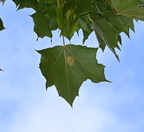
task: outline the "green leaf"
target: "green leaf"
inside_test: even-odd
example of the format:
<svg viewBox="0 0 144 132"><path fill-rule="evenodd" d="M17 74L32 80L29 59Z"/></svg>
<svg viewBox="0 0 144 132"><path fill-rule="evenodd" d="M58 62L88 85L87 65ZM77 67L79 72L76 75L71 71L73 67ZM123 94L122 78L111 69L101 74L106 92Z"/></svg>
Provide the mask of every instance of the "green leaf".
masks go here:
<svg viewBox="0 0 144 132"><path fill-rule="evenodd" d="M83 15L87 14L93 11L94 7L94 0L79 0L76 5L77 7L75 11L75 13L77 17L78 18Z"/></svg>
<svg viewBox="0 0 144 132"><path fill-rule="evenodd" d="M86 46L82 46L69 44L70 45L62 46L58 46L38 51L41 55L41 57L40 68L42 73L46 79L46 88L55 85L60 96L62 96L71 106L76 96L78 96L79 89L83 82L89 79L93 82L97 83L103 81L108 81L105 79L104 72L104 67L106 67L102 65L97 63L96 56L97 48L87 48Z"/></svg>
<svg viewBox="0 0 144 132"><path fill-rule="evenodd" d="M78 25L78 18L82 19L79 17L82 16L86 15L91 12L94 8L93 3L94 5L94 1L92 0L86 1L88 0L80 0L76 1L70 0L68 1L58 1L57 14L57 22L59 26L59 28L61 31L61 36L64 36L70 40L74 34L77 30L79 27L80 29L80 25ZM87 24L86 20L85 23L81 23L84 25L84 24L86 25ZM89 27L88 26L86 27L85 28L85 29ZM87 33L90 31L86 31ZM80 20L79 21L80 23Z"/></svg>
<svg viewBox="0 0 144 132"><path fill-rule="evenodd" d="M77 22L75 20L75 16L73 15L74 9L72 9L73 5L76 2L68 1L60 1L58 2L57 13L57 21L59 28L61 31L60 35L63 36L64 36L68 39L70 40L74 34L77 29Z"/></svg>
<svg viewBox="0 0 144 132"><path fill-rule="evenodd" d="M120 30L111 23L108 21L99 16L93 14L90 16L91 22L92 20L92 25L96 35L97 39L98 39L100 48L104 51L104 50L106 46L114 53L115 57L119 60L119 58L117 54L116 53L114 48L118 48L119 50L118 39L120 32Z"/></svg>
<svg viewBox="0 0 144 132"><path fill-rule="evenodd" d="M104 19L98 16L94 15L89 19L91 19L93 26L93 28L96 33L99 37L97 38L101 38L101 39L105 44L106 45L110 45L108 46L112 48L116 48L118 47L117 42L118 44L118 35L120 34L120 30L108 21L107 21Z"/></svg>
<svg viewBox="0 0 144 132"><path fill-rule="evenodd" d="M26 8L30 8L37 9L38 5L39 4L41 4L37 1L39 0L12 0L16 5L17 7L18 5L18 10L21 9Z"/></svg>
<svg viewBox="0 0 144 132"><path fill-rule="evenodd" d="M71 17L65 21L61 30L61 36L64 36L70 40L74 34L77 28L77 22L74 22L72 18Z"/></svg>
<svg viewBox="0 0 144 132"><path fill-rule="evenodd" d="M88 36L92 33L93 30L92 30L90 21L86 18L88 17L83 16L79 18L78 17L77 23L78 21L78 26L81 30L82 28L83 34L83 44L87 38L88 40Z"/></svg>
<svg viewBox="0 0 144 132"><path fill-rule="evenodd" d="M142 0L111 0L112 7L115 9L114 13L115 11L116 15L121 15L134 19L139 20L143 20L144 22L144 1Z"/></svg>
<svg viewBox="0 0 144 132"><path fill-rule="evenodd" d="M54 18L56 14L55 13L52 7L51 9L50 7L49 11L45 12L47 13L43 12L36 12L36 13L32 15L33 20L35 24L34 27L34 31L37 33L38 37L44 38L42 37L47 36L51 38L52 36L51 30L52 32L52 30L56 30L58 26L55 18Z"/></svg>
<svg viewBox="0 0 144 132"><path fill-rule="evenodd" d="M105 17L114 25L122 32L123 32L128 35L126 36L129 36L129 29L130 27L133 31L134 29L133 19L128 18L128 17L116 15L111 11L107 10L105 10L102 12Z"/></svg>
<svg viewBox="0 0 144 132"><path fill-rule="evenodd" d="M37 33L38 37L44 38L43 37L47 36L51 38L52 36L52 34L50 28L50 23L48 17L47 19L47 15L46 17L42 12L36 12L36 13L32 15L33 20L35 24L34 27L34 31Z"/></svg>
<svg viewBox="0 0 144 132"><path fill-rule="evenodd" d="M5 29L3 25L3 23L0 17L0 31L4 29Z"/></svg>

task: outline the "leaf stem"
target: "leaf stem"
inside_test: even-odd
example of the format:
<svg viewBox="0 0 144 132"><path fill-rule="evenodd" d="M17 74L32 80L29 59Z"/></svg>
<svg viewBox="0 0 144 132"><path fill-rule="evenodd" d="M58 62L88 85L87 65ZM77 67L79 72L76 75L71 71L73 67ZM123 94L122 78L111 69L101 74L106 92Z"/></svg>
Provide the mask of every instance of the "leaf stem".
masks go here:
<svg viewBox="0 0 144 132"><path fill-rule="evenodd" d="M65 41L64 36L62 36L63 42L63 46L65 46Z"/></svg>

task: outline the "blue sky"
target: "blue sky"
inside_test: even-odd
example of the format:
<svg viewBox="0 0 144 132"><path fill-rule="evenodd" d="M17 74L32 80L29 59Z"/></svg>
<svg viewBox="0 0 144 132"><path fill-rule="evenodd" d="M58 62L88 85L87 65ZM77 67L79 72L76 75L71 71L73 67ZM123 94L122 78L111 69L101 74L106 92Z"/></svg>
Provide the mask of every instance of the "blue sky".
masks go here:
<svg viewBox="0 0 144 132"><path fill-rule="evenodd" d="M4 72L0 72L0 131L3 132L66 132L138 132L144 132L144 80L143 76L144 72L144 60L143 62L144 55L143 46L144 22L139 22L135 23L135 27L136 33L131 32L131 40L125 35L123 35L123 46L121 47L122 51L118 53L120 57L120 64L115 58L112 53L107 49L103 54L99 49L98 54L99 62L107 66L105 70L106 76L113 83L102 83L94 84L89 80L83 83L79 91L80 96L75 99L73 109L60 97L59 98L55 87L49 88L47 92L45 89L45 80L40 72L39 67L40 56L34 49L41 49L55 46L61 44L62 40L58 38L58 34L56 32L55 34L52 45L49 38L40 39L36 42L37 37L33 30L33 25L32 18L28 16L35 12L29 9L21 10L17 12L14 4L9 0L3 6L0 6L0 17L3 19L6 29L0 32L0 68L4 69ZM89 39L86 43L87 46L97 46L97 42L94 35L91 35ZM76 36L71 43L81 44L81 39Z"/></svg>

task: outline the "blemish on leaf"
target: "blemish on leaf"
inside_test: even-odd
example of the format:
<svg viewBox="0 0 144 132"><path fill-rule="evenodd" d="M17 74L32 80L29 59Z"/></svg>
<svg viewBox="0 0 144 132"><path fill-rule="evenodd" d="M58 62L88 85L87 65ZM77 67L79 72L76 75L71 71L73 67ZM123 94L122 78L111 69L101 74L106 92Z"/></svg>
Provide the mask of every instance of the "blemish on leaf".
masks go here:
<svg viewBox="0 0 144 132"><path fill-rule="evenodd" d="M72 56L67 56L66 60L67 64L71 66L75 64L75 58Z"/></svg>

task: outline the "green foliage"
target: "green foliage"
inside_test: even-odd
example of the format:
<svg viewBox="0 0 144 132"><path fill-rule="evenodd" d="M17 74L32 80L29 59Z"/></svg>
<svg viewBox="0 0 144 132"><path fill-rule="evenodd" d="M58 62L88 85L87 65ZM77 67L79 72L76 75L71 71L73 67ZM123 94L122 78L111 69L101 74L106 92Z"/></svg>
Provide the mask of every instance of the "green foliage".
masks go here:
<svg viewBox="0 0 144 132"><path fill-rule="evenodd" d="M66 37L69 41L73 37L74 33L77 33L81 30L83 33L83 44L87 40L90 34L94 32L99 43L99 47L104 51L107 46L114 54L119 61L119 58L116 52L116 49L120 49L120 43L122 46L122 40L120 35L123 31L130 38L129 32L130 28L134 32L134 27L133 20L144 20L144 0L13 0L13 1L19 9L28 8L31 8L35 10L35 13L30 16L33 18L34 24L34 30L38 36L42 38L46 36L52 38L53 36L52 31L56 30L60 30L59 34L62 38ZM72 106L73 101L78 94L79 89L81 85L85 80L90 79L96 83L103 81L107 81L104 75L104 65L98 64L95 59L97 48L90 48L82 46L72 45L65 45L63 46L58 46L38 51L41 55L41 59L40 68L42 73L46 79L46 88L55 85L60 96L62 96ZM0 30L4 29L1 18L0 20ZM6 0L0 0L2 3Z"/></svg>

